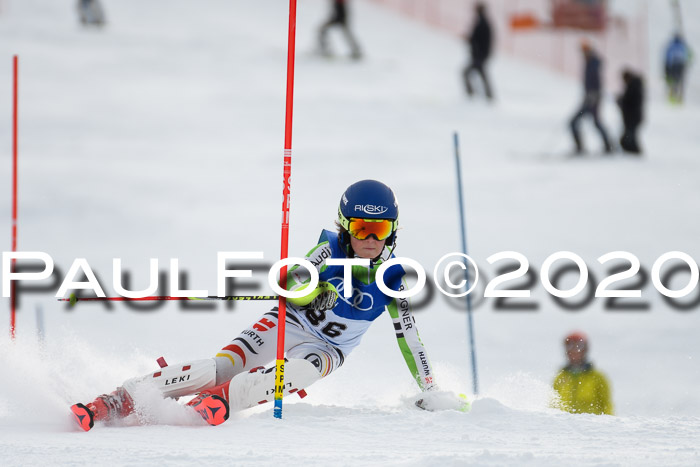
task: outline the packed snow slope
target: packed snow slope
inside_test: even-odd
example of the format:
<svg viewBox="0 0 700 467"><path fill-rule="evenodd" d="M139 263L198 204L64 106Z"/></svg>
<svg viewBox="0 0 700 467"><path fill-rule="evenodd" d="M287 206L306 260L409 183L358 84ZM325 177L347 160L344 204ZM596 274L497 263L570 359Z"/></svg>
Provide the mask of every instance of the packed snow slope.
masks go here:
<svg viewBox="0 0 700 467"><path fill-rule="evenodd" d="M153 371L161 354L170 362L210 357L270 307L270 303L125 304L81 303L72 308L53 297L75 258L86 258L108 295L113 295L112 260L120 257L134 290L148 286L148 259L157 257L162 276L160 293L168 293L169 259L179 258L182 288L216 290L217 251L263 251L252 278L234 282L233 293L269 293L266 270L279 256L288 4L284 1L103 0L109 23L101 30L80 28L72 0L4 0L0 14L0 138L4 163L0 164L0 231L8 234L3 251L11 249L11 56L20 56L19 250L48 252L57 266L50 280L21 284L16 343L8 340L7 298L0 322L0 458L3 465L69 464L388 465L700 465L700 312L698 288L672 306L651 284L652 265L665 252L678 251L700 260L698 202L700 198L700 108L692 95L687 106L668 106L659 85L649 86L647 116L641 135L644 157L598 155L600 144L589 123L584 130L590 155L573 160L566 124L582 97L578 82L499 55L490 67L497 99L492 103L466 98L458 76L467 56L462 43L365 1L354 2L353 25L366 55L360 63L346 59L341 37L333 36L337 57L329 61L314 54L317 29L329 11L324 0L300 0L298 12L291 209L290 255L301 256L313 246L322 228L332 228L342 189L357 180L376 177L394 188L401 206L398 255L419 261L431 277L438 259L461 248L452 132L460 134L469 249L482 274L474 298L474 327L480 389L470 413L419 411L412 404L419 392L400 356L390 319L381 316L340 370L309 388L307 399L288 398L282 422L266 407L238 414L219 428L203 426L174 401L156 400L128 427L98 427L89 433L78 432L68 417L68 405L111 390L129 377ZM449 299L432 287L413 299L420 332L442 389L473 393L464 299ZM561 338L576 328L590 336L592 359L612 382L616 416L571 415L549 408L552 379L564 360ZM505 302L530 307L504 311L493 298L483 299L484 287L509 261L488 264L487 257L502 251L521 252L530 262L532 297ZM559 250L577 253L590 268L589 287L562 306L545 290L538 275L546 258ZM641 298L616 301L586 297L620 260L601 265L598 257L621 249L637 255L644 272L615 286L642 290ZM610 89L601 112L611 134L619 134L621 123ZM678 269L666 285L678 291L689 281L688 267ZM651 21L655 37L665 40L668 23ZM562 289L573 287L578 275L570 271L557 284ZM697 23L687 22L687 35L700 47ZM526 287L523 277L501 287ZM650 3L653 11L667 8L661 0ZM689 17L698 5L685 2ZM679 261L664 265L663 276Z"/></svg>

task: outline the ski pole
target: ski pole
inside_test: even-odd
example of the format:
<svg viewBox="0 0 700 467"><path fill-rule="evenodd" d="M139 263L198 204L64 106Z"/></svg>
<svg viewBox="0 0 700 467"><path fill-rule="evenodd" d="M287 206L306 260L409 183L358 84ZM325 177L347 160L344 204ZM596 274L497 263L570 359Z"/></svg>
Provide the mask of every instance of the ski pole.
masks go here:
<svg viewBox="0 0 700 467"><path fill-rule="evenodd" d="M254 301L277 300L281 297L277 295L264 295L242 296L218 296L196 297L155 296L138 297L134 298L126 297L78 297L72 293L69 298L59 298L58 301L66 301L73 305L79 301L162 301L171 300L175 301L184 300L212 300L235 301Z"/></svg>
<svg viewBox="0 0 700 467"><path fill-rule="evenodd" d="M456 165L459 206L459 210L461 225L462 249L464 254L468 256L466 229L466 223L464 213L464 209L462 183L458 133L454 131L454 146ZM468 325L473 384L473 391L476 396L478 393L478 378L476 362L472 312L471 294L467 294L466 298ZM465 260L465 277L467 290L469 290L469 272L468 265Z"/></svg>
<svg viewBox="0 0 700 467"><path fill-rule="evenodd" d="M682 36L684 36L682 17L681 6L679 0L671 0L671 7L673 11L675 25L678 33Z"/></svg>

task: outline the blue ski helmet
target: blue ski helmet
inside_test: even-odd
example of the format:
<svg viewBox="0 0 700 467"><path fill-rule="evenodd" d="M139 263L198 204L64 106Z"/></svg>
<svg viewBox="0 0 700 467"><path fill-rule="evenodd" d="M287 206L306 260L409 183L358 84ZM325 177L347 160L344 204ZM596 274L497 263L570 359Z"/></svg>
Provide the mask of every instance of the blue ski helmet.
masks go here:
<svg viewBox="0 0 700 467"><path fill-rule="evenodd" d="M346 229L351 218L370 219L384 219L392 221L391 235L386 240L386 245L393 248L396 238L396 230L398 226L398 203L392 190L384 184L375 180L363 180L350 185L343 194L340 201L338 213L339 224ZM348 252L349 250L349 238L341 238L341 242Z"/></svg>

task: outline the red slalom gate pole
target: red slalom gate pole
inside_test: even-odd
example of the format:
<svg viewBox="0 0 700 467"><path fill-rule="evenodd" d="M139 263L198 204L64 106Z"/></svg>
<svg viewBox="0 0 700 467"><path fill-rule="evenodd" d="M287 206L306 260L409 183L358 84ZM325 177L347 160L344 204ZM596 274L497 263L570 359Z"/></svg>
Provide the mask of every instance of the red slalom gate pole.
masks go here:
<svg viewBox="0 0 700 467"><path fill-rule="evenodd" d="M280 258L284 261L288 256L289 221L290 213L290 184L292 153L292 127L293 105L295 45L296 15L296 0L290 0L289 13L288 42L286 104L283 174L283 196L281 234L281 251ZM285 322L286 316L286 298L280 294L278 312L278 327L274 403L274 417L282 419L282 404L284 385ZM280 271L280 288L287 290L287 267L283 266Z"/></svg>
<svg viewBox="0 0 700 467"><path fill-rule="evenodd" d="M12 253L16 252L17 248L17 166L18 144L18 56L14 54L13 61L13 160L12 185ZM16 313L16 281L12 281L10 293L10 336L13 341L15 339ZM16 259L12 258L10 270L13 274L16 266Z"/></svg>

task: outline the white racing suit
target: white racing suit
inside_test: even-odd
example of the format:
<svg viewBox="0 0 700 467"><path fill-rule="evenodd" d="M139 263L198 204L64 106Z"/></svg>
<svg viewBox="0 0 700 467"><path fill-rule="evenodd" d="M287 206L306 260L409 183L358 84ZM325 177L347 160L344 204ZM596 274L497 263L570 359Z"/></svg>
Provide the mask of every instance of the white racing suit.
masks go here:
<svg viewBox="0 0 700 467"><path fill-rule="evenodd" d="M320 282L331 283L337 291L337 299L331 300L322 295L304 307L287 302L285 342L286 358L290 360L307 360L319 373L312 378L307 374L296 381L292 391L301 390L318 379L326 376L341 366L349 353L359 344L362 337L374 320L387 310L392 318L398 345L412 376L423 391L435 388L433 372L413 318L408 299L394 299L380 291L375 281L375 274L381 264L393 256L388 248L368 267L352 266L352 284L345 284L343 266L327 265L328 258L347 258L338 241L338 233L323 230L319 243L305 256L318 270ZM211 359L195 361L164 368L158 372L128 381L123 387L128 390L132 385L148 379L156 384L166 397L177 397L191 394L223 384L253 369L271 364L276 359L278 310L274 308L241 333ZM392 290L405 290L403 278L405 272L399 264L386 269L383 282ZM303 268L293 267L288 274L288 289L295 290L307 283ZM345 287L353 287L351 298L344 298ZM285 381L295 381L294 375L285 372ZM240 408L252 406L254 401L243 401Z"/></svg>

